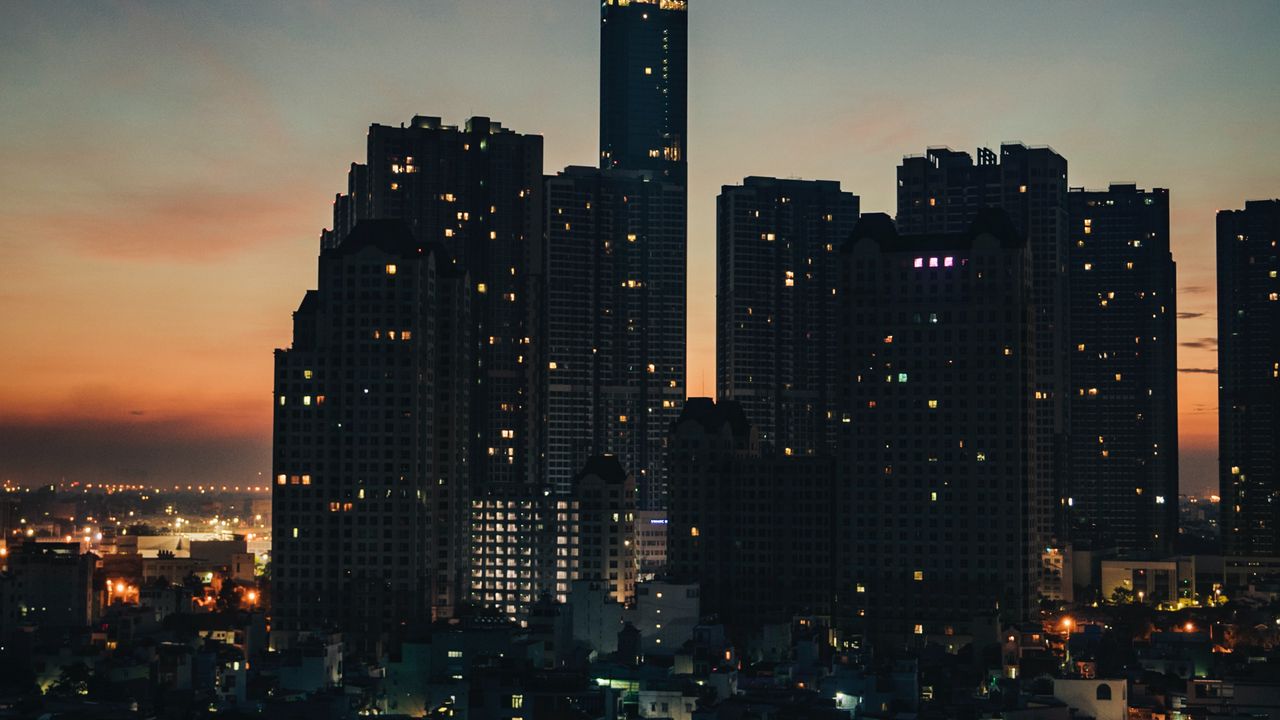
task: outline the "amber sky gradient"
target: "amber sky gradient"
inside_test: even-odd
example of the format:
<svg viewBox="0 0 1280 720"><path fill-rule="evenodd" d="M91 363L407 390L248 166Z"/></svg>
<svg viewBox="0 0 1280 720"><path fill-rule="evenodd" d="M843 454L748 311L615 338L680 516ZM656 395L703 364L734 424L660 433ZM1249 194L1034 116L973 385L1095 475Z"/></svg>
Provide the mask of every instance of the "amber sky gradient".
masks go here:
<svg viewBox="0 0 1280 720"><path fill-rule="evenodd" d="M314 279L317 239L349 162L362 159L367 124L405 122L415 113L439 115L454 123L479 113L546 138L546 170L593 162L596 150L598 6L589 0L402 3L117 3L7 2L0 9L0 479L243 483L269 467L271 350L289 342L290 313ZM693 0L690 18L690 394L714 392L714 199L719 187L751 174L837 179L862 198L864 211L893 211L895 167L901 156L941 143L968 150L1009 140L1051 145L1069 159L1071 185L1097 187L1115 179L1171 188L1174 250L1180 273L1180 399L1184 489L1200 490L1216 483L1216 375L1213 265L1214 212L1280 194L1279 3L838 2L834 0Z"/></svg>

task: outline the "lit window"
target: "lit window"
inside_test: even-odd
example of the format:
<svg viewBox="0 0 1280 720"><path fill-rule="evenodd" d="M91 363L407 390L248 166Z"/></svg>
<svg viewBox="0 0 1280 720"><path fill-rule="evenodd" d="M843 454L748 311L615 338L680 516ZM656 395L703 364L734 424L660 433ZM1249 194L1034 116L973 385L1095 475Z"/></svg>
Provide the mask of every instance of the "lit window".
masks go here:
<svg viewBox="0 0 1280 720"><path fill-rule="evenodd" d="M928 407L931 409L938 409L938 400L934 399L930 399L928 402Z"/></svg>
<svg viewBox="0 0 1280 720"><path fill-rule="evenodd" d="M908 382L908 373L902 372L898 374L898 383L904 383Z"/></svg>
<svg viewBox="0 0 1280 720"><path fill-rule="evenodd" d="M922 268L924 260L918 257L914 259L913 266L916 268Z"/></svg>
<svg viewBox="0 0 1280 720"><path fill-rule="evenodd" d="M954 257L945 257L943 263L944 267L954 267Z"/></svg>
<svg viewBox="0 0 1280 720"><path fill-rule="evenodd" d="M478 283L477 288L478 293L483 294L487 293L487 287L485 283Z"/></svg>
<svg viewBox="0 0 1280 720"><path fill-rule="evenodd" d="M650 67L645 67L644 70L644 74L647 75L652 75L652 68Z"/></svg>
<svg viewBox="0 0 1280 720"><path fill-rule="evenodd" d="M280 396L279 399L279 403L280 407L285 405L287 401L286 396Z"/></svg>
<svg viewBox="0 0 1280 720"><path fill-rule="evenodd" d="M690 537L699 537L700 535L699 529L695 526L690 528Z"/></svg>
<svg viewBox="0 0 1280 720"><path fill-rule="evenodd" d="M463 653L459 650L448 650L448 658L463 658Z"/></svg>
<svg viewBox="0 0 1280 720"><path fill-rule="evenodd" d="M1019 192L1022 193L1026 193L1027 191L1027 186L1025 185L1020 185L1019 188Z"/></svg>
<svg viewBox="0 0 1280 720"><path fill-rule="evenodd" d="M304 379L312 379L313 375L313 371L309 369L305 369L303 372Z"/></svg>
<svg viewBox="0 0 1280 720"><path fill-rule="evenodd" d="M979 450L976 454L976 462L985 462L987 459L985 452Z"/></svg>
<svg viewBox="0 0 1280 720"><path fill-rule="evenodd" d="M312 403L312 397L308 395L303 397L303 406L310 406Z"/></svg>
<svg viewBox="0 0 1280 720"><path fill-rule="evenodd" d="M284 474L278 474L277 477L277 485L283 485L287 484L287 476Z"/></svg>
<svg viewBox="0 0 1280 720"><path fill-rule="evenodd" d="M922 635L924 633L922 624L915 624L914 629L914 633L918 635Z"/></svg>
<svg viewBox="0 0 1280 720"><path fill-rule="evenodd" d="M855 590L858 593L865 593L866 591L865 585L860 583L856 585Z"/></svg>
<svg viewBox="0 0 1280 720"><path fill-rule="evenodd" d="M558 367L556 362L554 361L550 361L549 364L549 369L554 370Z"/></svg>
<svg viewBox="0 0 1280 720"><path fill-rule="evenodd" d="M936 257L930 257L929 260L929 267L934 268L939 267L939 259Z"/></svg>
<svg viewBox="0 0 1280 720"><path fill-rule="evenodd" d="M397 265L393 264L387 264L385 267L385 274L390 276L397 275Z"/></svg>
<svg viewBox="0 0 1280 720"><path fill-rule="evenodd" d="M510 703L511 703L511 708L516 709L523 708L523 695L512 695Z"/></svg>
<svg viewBox="0 0 1280 720"><path fill-rule="evenodd" d="M1087 262L1083 264L1083 270L1088 271L1092 270L1092 263Z"/></svg>
<svg viewBox="0 0 1280 720"><path fill-rule="evenodd" d="M913 580L918 582L923 580L924 576L923 571L919 570L915 570L913 574Z"/></svg>

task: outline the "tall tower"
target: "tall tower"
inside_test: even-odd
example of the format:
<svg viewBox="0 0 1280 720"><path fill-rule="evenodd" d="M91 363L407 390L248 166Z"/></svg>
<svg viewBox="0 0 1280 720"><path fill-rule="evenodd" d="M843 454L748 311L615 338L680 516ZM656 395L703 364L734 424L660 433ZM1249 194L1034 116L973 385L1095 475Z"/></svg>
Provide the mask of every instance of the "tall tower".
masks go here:
<svg viewBox="0 0 1280 720"><path fill-rule="evenodd" d="M612 453L636 482L641 508L662 508L665 500L664 465L667 436L685 398L685 305L686 291L684 187L652 179L644 172L571 167L546 180L548 271L546 326L547 429L544 477L553 488L564 493L577 473L591 456Z"/></svg>
<svg viewBox="0 0 1280 720"><path fill-rule="evenodd" d="M1246 202L1244 210L1219 211L1217 222L1220 466L1221 524L1224 554L1239 556L1280 556L1280 330L1280 249L1280 200Z"/></svg>
<svg viewBox="0 0 1280 720"><path fill-rule="evenodd" d="M805 456L835 452L838 373L837 339L838 297L838 253L858 218L859 197L841 190L838 181L812 181L749 177L739 186L724 186L718 201L717 226L717 390L719 398L738 402L764 441L783 454Z"/></svg>
<svg viewBox="0 0 1280 720"><path fill-rule="evenodd" d="M1106 191L1070 191L1069 326L1071 330L1069 404L1074 433L1069 437L1067 503L1072 539L1116 548L1127 557L1161 558L1171 554L1177 532L1178 470L1175 265L1169 251L1169 197L1167 189L1140 190L1134 185L1112 184Z"/></svg>
<svg viewBox="0 0 1280 720"><path fill-rule="evenodd" d="M1016 230L1026 237L1031 258L1031 300L1035 310L1037 459L1040 478L1051 479L1057 509L1065 507L1067 476L1067 436L1070 430L1066 392L1068 388L1066 274L1068 243L1067 160L1048 147L1028 147L1019 143L1004 143L998 154L987 148L978 148L976 165L967 153L931 147L924 156L905 157L898 169L898 227L902 233L961 232L983 207L1004 209ZM1056 513L1055 530L1065 532L1065 512Z"/></svg>
<svg viewBox="0 0 1280 720"><path fill-rule="evenodd" d="M604 0L601 8L600 167L650 171L654 177L684 186L686 182L687 70L687 0Z"/></svg>
<svg viewBox="0 0 1280 720"><path fill-rule="evenodd" d="M687 75L687 3L682 0L604 0L601 7L600 169L571 166L546 180L546 311L540 323L547 341L539 368L545 400L542 466L547 484L563 493L588 457L612 453L636 482L639 508L662 509L666 498L664 457L669 426L678 416L686 391L687 204L685 146Z"/></svg>

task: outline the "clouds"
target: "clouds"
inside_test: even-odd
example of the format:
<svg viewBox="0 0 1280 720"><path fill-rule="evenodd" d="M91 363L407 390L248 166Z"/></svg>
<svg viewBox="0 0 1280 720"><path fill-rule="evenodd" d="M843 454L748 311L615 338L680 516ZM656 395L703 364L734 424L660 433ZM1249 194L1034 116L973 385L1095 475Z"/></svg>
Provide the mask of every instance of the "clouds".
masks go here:
<svg viewBox="0 0 1280 720"><path fill-rule="evenodd" d="M1218 350L1218 340L1214 337L1202 337L1194 340L1183 341L1178 344L1183 347L1194 349L1214 351Z"/></svg>

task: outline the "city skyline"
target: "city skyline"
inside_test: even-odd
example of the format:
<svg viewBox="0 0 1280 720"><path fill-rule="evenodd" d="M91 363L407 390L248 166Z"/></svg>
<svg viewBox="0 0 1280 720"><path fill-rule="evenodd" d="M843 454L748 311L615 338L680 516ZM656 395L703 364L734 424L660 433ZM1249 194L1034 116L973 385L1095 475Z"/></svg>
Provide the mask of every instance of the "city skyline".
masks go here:
<svg viewBox="0 0 1280 720"><path fill-rule="evenodd" d="M415 114L438 115L453 125L480 114L546 140L543 173L595 160L598 33L594 4L560 2L488 13L471 8L389 6L364 13L264 8L232 18L215 8L18 7L1 38L0 87L19 109L2 120L0 187L11 200L0 221L0 458L0 477L32 482L57 479L166 482L185 469L188 479L247 483L269 470L271 348L285 346L298 292L314 285L316 239L369 123L397 123ZM1223 43L1232 34L1260 33L1280 16L1275 7L1236 5L1223 12L1188 5L1175 21L1122 10L1100 11L1007 7L999 17L954 9L851 7L706 2L691 19L689 243L689 395L714 395L715 197L719 187L755 174L837 180L871 212L894 209L893 170L905 155L942 142L965 153L1009 139L1049 145L1070 160L1069 185L1100 188L1120 179L1170 189L1172 244L1179 271L1181 428L1184 490L1216 490L1216 368L1213 258L1214 212L1278 194L1280 155L1261 141L1280 104L1247 78L1274 76L1277 56L1249 56L1250 41ZM422 38L396 58L393 76L355 85L386 59L332 51L331 25ZM1021 36L1000 45L1011 74L972 79L998 59L964 41L983 19L993 37L1034 21L1062 36ZM1083 41L1086 64L1025 62L1052 51ZM903 52L892 40L931 22L912 38L935 55ZM539 79L494 71L528 64L548 68ZM474 47L490 47L483 64L456 62ZM269 34L287 26L298 34L278 41ZM1176 53L1162 48L1172 37L1188 45ZM143 37L154 41L148 53L132 53ZM806 74L806 83L786 83L791 72ZM1100 93L1098 105L1086 107L1088 90ZM447 73L414 72L443 65Z"/></svg>

